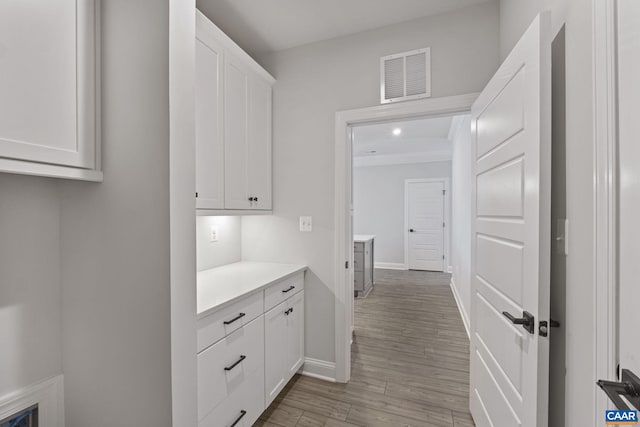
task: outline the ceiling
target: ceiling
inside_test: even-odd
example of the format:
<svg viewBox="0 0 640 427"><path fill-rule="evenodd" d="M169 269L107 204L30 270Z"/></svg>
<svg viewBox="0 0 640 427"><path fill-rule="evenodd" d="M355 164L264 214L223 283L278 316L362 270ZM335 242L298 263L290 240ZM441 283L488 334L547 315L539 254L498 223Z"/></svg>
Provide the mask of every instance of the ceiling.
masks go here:
<svg viewBox="0 0 640 427"><path fill-rule="evenodd" d="M400 122L390 122L357 127L353 128L354 142L353 154L355 158L370 157L408 156L431 155L439 155L445 157L450 157L451 149L450 133L454 117L444 117L430 118ZM396 129L401 129L401 133L397 136L392 132Z"/></svg>
<svg viewBox="0 0 640 427"><path fill-rule="evenodd" d="M269 0L197 0L197 7L239 45L250 54L255 55L281 50L395 24L426 16L447 12L475 4L484 3L489 0Z"/></svg>

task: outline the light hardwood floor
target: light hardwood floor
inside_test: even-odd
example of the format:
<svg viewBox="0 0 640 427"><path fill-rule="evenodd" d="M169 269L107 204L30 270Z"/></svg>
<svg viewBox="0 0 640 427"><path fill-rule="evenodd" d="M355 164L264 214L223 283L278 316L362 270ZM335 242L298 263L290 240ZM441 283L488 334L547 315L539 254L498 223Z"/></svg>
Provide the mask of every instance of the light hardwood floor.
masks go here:
<svg viewBox="0 0 640 427"><path fill-rule="evenodd" d="M367 298L355 300L355 334L352 349L352 378L349 384L336 384L298 375L292 380L255 425L267 427L313 426L340 427L356 426L375 427L441 426L470 427L474 425L468 410L469 366L469 343L453 296L449 287L450 274L410 271L377 270L376 286Z"/></svg>

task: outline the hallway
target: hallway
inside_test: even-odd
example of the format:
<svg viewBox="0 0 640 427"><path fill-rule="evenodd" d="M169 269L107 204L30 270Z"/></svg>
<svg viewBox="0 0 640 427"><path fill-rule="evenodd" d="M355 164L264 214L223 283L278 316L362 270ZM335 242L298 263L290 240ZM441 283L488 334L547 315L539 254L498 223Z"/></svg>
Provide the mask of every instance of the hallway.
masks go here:
<svg viewBox="0 0 640 427"><path fill-rule="evenodd" d="M469 343L455 301L449 286L450 274L413 271L376 270L376 287L367 298L355 300L355 331L352 349L352 376L350 384L335 384L297 375L263 415L256 425L265 427L320 426L346 427L351 426L382 427L405 426L443 426L468 427L473 425L468 409L469 367Z"/></svg>

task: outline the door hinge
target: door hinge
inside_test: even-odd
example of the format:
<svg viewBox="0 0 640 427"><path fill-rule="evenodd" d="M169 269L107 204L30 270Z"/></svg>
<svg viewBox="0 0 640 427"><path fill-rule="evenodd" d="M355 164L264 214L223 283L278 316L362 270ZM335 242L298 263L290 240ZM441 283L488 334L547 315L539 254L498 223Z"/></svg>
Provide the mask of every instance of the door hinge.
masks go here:
<svg viewBox="0 0 640 427"><path fill-rule="evenodd" d="M349 261L345 261L345 269L348 269L349 267Z"/></svg>

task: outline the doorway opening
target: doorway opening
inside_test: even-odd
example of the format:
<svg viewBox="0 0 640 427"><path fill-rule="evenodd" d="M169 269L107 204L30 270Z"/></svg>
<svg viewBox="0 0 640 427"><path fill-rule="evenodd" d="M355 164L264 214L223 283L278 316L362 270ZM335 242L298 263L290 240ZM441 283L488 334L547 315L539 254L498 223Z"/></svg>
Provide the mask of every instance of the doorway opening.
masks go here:
<svg viewBox="0 0 640 427"><path fill-rule="evenodd" d="M402 166L423 163L434 163L438 160L433 156L444 155L441 149L439 154L415 152L416 144L407 144L404 152L391 152L401 144L393 144L393 138L382 141L358 142L358 134L377 127L386 128L391 137L397 137L406 131L397 123L410 123L414 126L427 119L448 123L447 134L440 142L448 149L447 158L439 161L451 162L451 145L446 146L454 116L463 116L468 113L477 94L430 99L342 112L336 114L336 169L335 173L336 245L336 320L336 381L347 382L351 379L351 350L354 319L354 287L356 268L362 259L358 252L354 252L354 235L375 236L372 267L383 267L386 273L393 269L409 271L410 256L408 248L411 244L410 229L418 229L406 225L405 205L409 205L412 191L416 193L416 207L422 205L415 216L421 220L422 234L431 233L431 240L423 238L424 242L417 241L413 243L417 250L413 260L418 271L432 269L442 274L449 270L451 256L449 247L451 215L450 202L442 195L442 191L451 193L451 166L446 174L429 177L426 167L419 175L395 177L396 182L400 179L400 190L395 192L396 200L400 200L399 207L383 201L385 188L393 179L366 179L367 175L359 172L368 170L371 177L374 169L399 169L392 165L384 165L383 162L396 162ZM371 222L376 214L390 214L395 208L400 212L399 219L381 231L368 225L394 221L389 218ZM358 187L363 183L367 185L373 183L363 194L370 194L369 200L359 200ZM439 223L438 237L429 221L433 222L437 216ZM440 197L437 201L432 197L439 188ZM434 263L436 251L441 259L439 264ZM384 237L391 228L394 232L390 236ZM358 220L359 212L363 212L362 220ZM423 161L431 154L431 161ZM432 257L425 256L430 249ZM378 282L374 272L373 283ZM358 182L359 175L365 179Z"/></svg>

